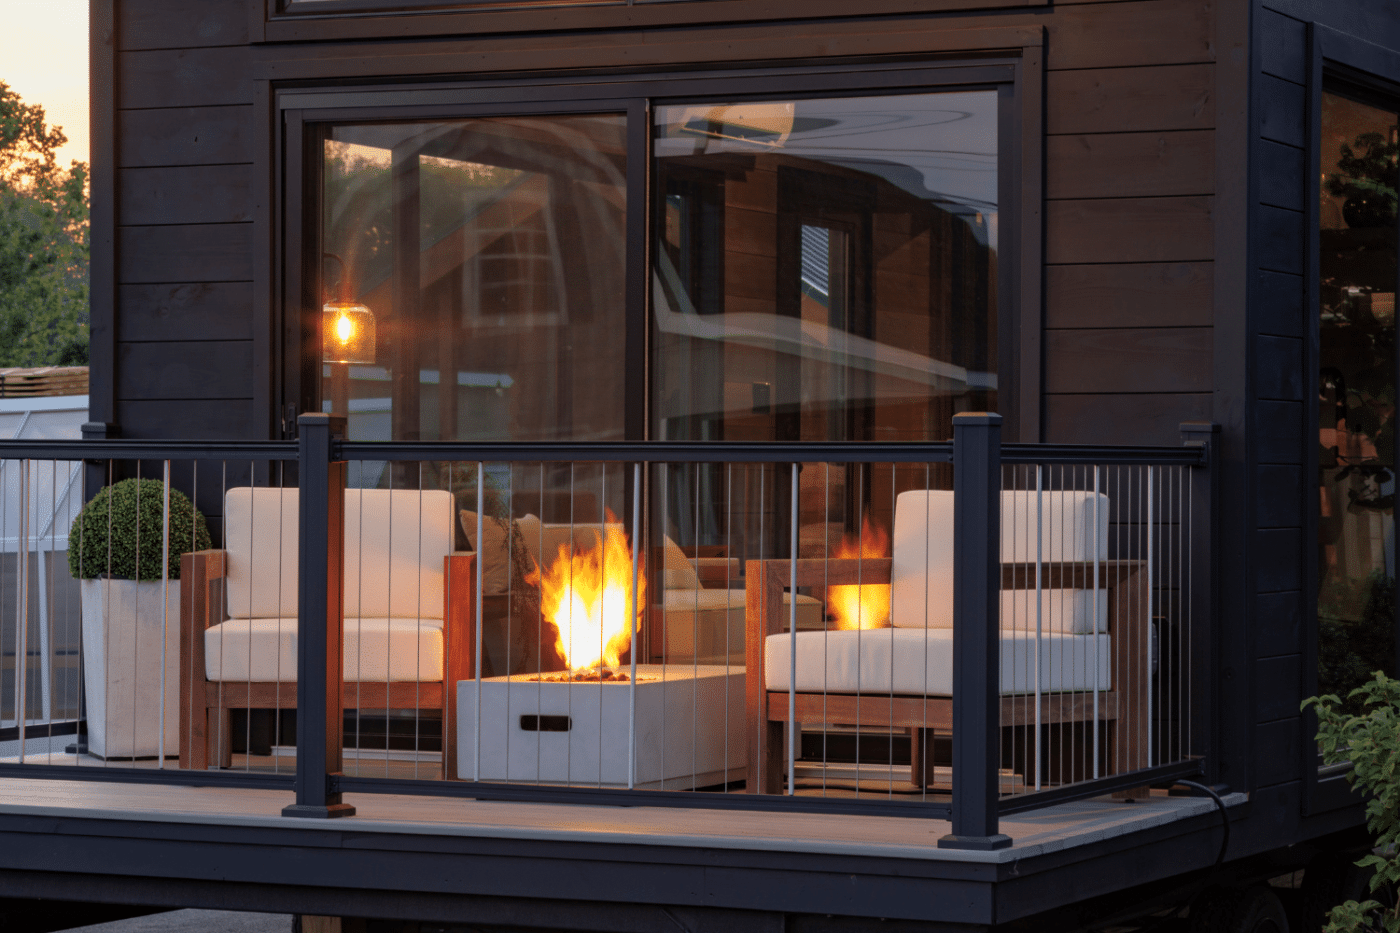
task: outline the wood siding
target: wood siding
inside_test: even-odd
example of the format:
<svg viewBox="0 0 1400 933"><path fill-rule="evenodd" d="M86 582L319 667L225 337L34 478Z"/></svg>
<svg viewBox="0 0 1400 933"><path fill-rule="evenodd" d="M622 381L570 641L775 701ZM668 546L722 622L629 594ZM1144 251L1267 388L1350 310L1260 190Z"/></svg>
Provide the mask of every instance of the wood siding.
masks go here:
<svg viewBox="0 0 1400 933"><path fill-rule="evenodd" d="M1145 18L1172 35L1139 34L1139 41L1156 45L1128 61L1054 68L1047 75L1045 310L1043 401L1045 440L1058 442L1176 444L1180 422L1212 417L1216 67L1193 39L1215 36L1211 12L1177 8L1186 18L1169 26L1155 19L1162 9L1149 3L1099 4L1063 8L1082 14ZM1091 21L1076 20L1067 32L1096 28Z"/></svg>
<svg viewBox="0 0 1400 933"><path fill-rule="evenodd" d="M261 437L268 427L253 411L253 225L268 193L253 190L253 115L247 9L240 3L144 0L119 4L115 31L117 52L115 167L116 247L114 417L125 437Z"/></svg>

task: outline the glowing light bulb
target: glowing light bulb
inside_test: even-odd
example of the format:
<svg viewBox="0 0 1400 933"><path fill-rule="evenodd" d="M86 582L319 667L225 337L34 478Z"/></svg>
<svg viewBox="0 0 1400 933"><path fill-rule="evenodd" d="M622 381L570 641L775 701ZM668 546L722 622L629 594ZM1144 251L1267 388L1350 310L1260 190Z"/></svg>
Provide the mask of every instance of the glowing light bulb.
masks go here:
<svg viewBox="0 0 1400 933"><path fill-rule="evenodd" d="M368 307L355 301L326 302L323 308L323 361L336 363L373 364L375 359L376 330L374 316Z"/></svg>

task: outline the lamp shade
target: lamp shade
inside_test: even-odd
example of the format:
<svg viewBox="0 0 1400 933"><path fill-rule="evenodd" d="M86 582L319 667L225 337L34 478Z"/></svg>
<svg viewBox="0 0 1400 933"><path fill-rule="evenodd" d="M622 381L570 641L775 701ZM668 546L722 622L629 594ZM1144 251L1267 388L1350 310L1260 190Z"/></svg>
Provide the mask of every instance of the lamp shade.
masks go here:
<svg viewBox="0 0 1400 933"><path fill-rule="evenodd" d="M354 301L334 301L323 304L323 358L324 362L341 363L370 364L375 363L376 341L376 332L374 315L367 306Z"/></svg>

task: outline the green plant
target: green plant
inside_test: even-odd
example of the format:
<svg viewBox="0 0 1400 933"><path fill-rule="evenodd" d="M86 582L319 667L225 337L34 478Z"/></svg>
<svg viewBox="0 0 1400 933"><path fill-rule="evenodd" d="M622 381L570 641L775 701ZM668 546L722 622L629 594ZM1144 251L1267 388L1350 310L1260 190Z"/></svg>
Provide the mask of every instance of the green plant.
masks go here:
<svg viewBox="0 0 1400 933"><path fill-rule="evenodd" d="M1350 692L1348 701L1359 701L1359 711L1351 712L1336 694L1305 699L1302 708L1315 707L1318 720L1318 743L1326 764L1352 763L1347 781L1368 796L1366 807L1367 826L1374 839L1375 849L1356 863L1359 868L1371 869L1370 890L1373 895L1394 890L1400 881L1400 854L1396 853L1400 835L1400 682L1377 670L1372 680ZM1324 933L1354 933L1358 931L1380 931L1400 933L1400 905L1390 898L1390 907L1373 897L1364 901L1349 900L1331 909Z"/></svg>
<svg viewBox="0 0 1400 933"><path fill-rule="evenodd" d="M1354 714L1361 712L1363 704L1354 691L1370 679L1374 671L1387 667L1395 652L1394 614L1395 582L1384 570L1376 570L1363 579L1347 578L1331 574L1322 582L1318 609L1318 691L1320 695L1335 695L1346 698L1341 702L1345 712Z"/></svg>
<svg viewBox="0 0 1400 933"><path fill-rule="evenodd" d="M70 530L68 558L73 578L91 579L105 574L118 579L157 580L162 576L162 521L165 487L161 481L153 479L127 479L102 489L83 508ZM205 519L182 492L172 489L170 493L169 535L169 567L171 580L180 577L180 556L190 551L210 548L211 542Z"/></svg>

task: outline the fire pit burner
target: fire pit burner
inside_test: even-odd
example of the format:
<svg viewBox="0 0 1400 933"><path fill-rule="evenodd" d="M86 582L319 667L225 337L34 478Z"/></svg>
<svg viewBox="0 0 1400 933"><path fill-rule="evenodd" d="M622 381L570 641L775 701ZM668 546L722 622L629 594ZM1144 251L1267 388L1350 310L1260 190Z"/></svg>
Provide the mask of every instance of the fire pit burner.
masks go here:
<svg viewBox="0 0 1400 933"><path fill-rule="evenodd" d="M629 671L598 668L592 668L583 670L550 672L521 676L512 679L526 682L567 683L630 682L631 678ZM659 679L654 675L638 675L638 684Z"/></svg>

